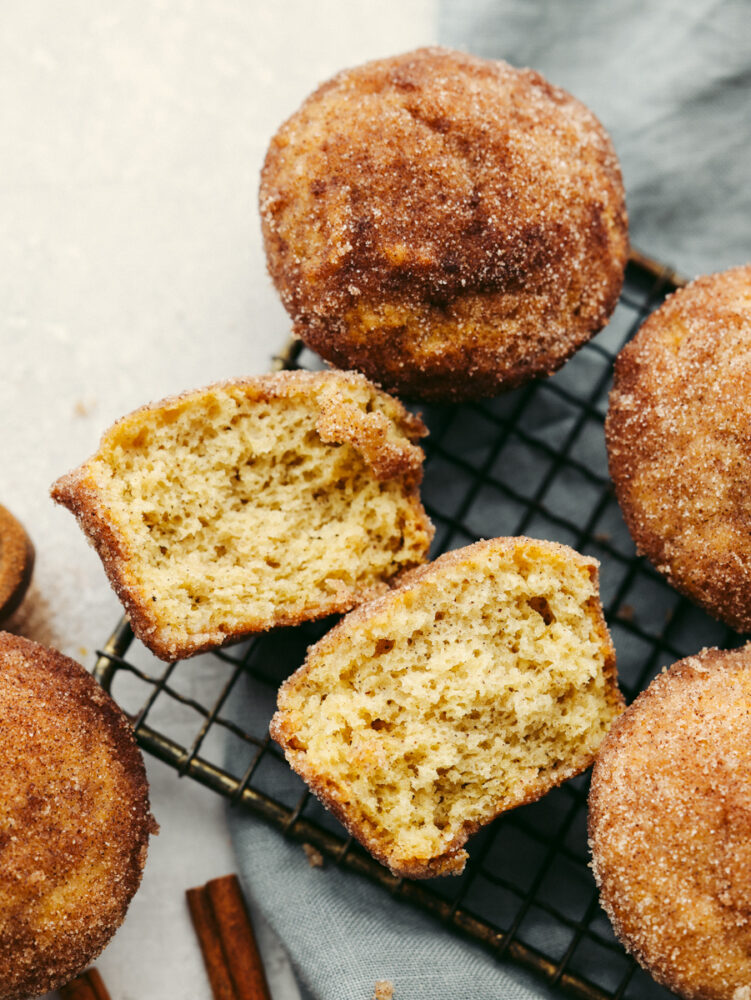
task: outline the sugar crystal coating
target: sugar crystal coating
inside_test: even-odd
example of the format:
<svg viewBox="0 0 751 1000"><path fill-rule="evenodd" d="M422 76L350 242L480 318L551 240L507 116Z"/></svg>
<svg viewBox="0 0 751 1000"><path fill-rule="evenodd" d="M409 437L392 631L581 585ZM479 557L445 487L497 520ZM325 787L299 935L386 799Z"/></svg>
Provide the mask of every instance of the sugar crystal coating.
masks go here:
<svg viewBox="0 0 751 1000"><path fill-rule="evenodd" d="M279 130L271 142L262 173L260 203L269 270L300 337L338 367L359 369L389 390L424 399L456 399L488 395L555 370L606 321L618 298L627 254L627 223L620 171L610 140L593 114L579 102L532 71L439 48L428 48L347 70L322 85Z"/></svg>
<svg viewBox="0 0 751 1000"><path fill-rule="evenodd" d="M606 426L609 464L618 500L636 545L674 586L710 613L741 632L751 630L751 361L751 265L698 279L674 294L651 316L617 358Z"/></svg>
<svg viewBox="0 0 751 1000"><path fill-rule="evenodd" d="M751 986L751 662L751 646L727 652L709 648L678 663L658 676L617 722L604 742L593 771L589 825L594 871L601 893L601 901L623 943L660 983L692 1000L746 1000Z"/></svg>
<svg viewBox="0 0 751 1000"><path fill-rule="evenodd" d="M149 833L157 830L150 814L144 766L125 715L82 667L58 652L0 631L0 771L4 777L0 786L0 1000L18 1000L51 990L70 980L97 956L118 927L141 880Z"/></svg>

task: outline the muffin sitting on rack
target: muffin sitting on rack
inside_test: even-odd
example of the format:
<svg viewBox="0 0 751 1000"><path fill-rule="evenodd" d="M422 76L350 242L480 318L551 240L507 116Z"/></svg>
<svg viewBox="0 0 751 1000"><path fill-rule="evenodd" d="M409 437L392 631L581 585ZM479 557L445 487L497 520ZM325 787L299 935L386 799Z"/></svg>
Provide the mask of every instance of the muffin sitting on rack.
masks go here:
<svg viewBox="0 0 751 1000"><path fill-rule="evenodd" d="M297 624L346 610L386 590L401 573L424 561L434 530L418 498L424 453L416 443L426 432L421 420L356 373L286 372L225 382L146 406L119 421L107 431L95 456L53 485L52 497L72 510L101 557L112 584L125 606L135 634L163 659L186 657L277 626Z"/></svg>
<svg viewBox="0 0 751 1000"><path fill-rule="evenodd" d="M606 424L609 464L616 495L630 531L638 547L677 590L738 631L751 631L751 385L751 265L698 279L668 298L648 319L617 359Z"/></svg>
<svg viewBox="0 0 751 1000"><path fill-rule="evenodd" d="M657 981L690 1000L746 1000L751 994L751 749L748 735L751 715L751 645L733 651L706 649L661 673L618 720L605 741L596 762L591 785L589 828L594 870L604 906L620 939Z"/></svg>
<svg viewBox="0 0 751 1000"><path fill-rule="evenodd" d="M416 878L462 872L468 856L463 846L470 835L503 811L533 800L590 765L603 738L624 705L616 681L614 652L599 603L597 563L565 546L521 537L489 540L446 553L430 565L415 570L394 591L354 610L310 650L304 665L282 686L270 732L283 748L290 764L353 834L395 874Z"/></svg>
<svg viewBox="0 0 751 1000"><path fill-rule="evenodd" d="M428 401L483 397L553 371L605 324L618 299L628 250L626 210L618 162L609 139L597 119L584 105L534 72L440 48L428 48L345 71L322 85L273 137L262 172L260 203L269 271L294 322L294 332L335 366L358 369L391 391Z"/></svg>

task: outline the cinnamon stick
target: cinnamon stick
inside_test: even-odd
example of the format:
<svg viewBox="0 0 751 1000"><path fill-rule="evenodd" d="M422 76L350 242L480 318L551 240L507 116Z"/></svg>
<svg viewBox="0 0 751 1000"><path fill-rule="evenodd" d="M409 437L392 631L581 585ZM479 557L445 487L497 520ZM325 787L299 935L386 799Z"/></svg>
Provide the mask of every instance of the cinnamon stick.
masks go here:
<svg viewBox="0 0 751 1000"><path fill-rule="evenodd" d="M186 895L191 916L201 949L215 1000L272 1000L243 894L237 876L230 875L209 881L205 886L187 890Z"/></svg>
<svg viewBox="0 0 751 1000"><path fill-rule="evenodd" d="M237 995L230 977L214 913L204 887L187 889L186 896L192 922L197 935L213 996L217 1000L236 1000Z"/></svg>
<svg viewBox="0 0 751 1000"><path fill-rule="evenodd" d="M91 968L58 990L62 1000L112 1000L97 969Z"/></svg>

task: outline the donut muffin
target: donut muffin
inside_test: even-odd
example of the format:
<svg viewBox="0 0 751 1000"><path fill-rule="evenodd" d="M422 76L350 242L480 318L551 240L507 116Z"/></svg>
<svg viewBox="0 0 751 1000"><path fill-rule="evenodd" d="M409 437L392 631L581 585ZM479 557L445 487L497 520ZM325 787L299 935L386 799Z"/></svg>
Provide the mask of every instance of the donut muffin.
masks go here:
<svg viewBox="0 0 751 1000"><path fill-rule="evenodd" d="M158 656L166 660L192 655L276 626L291 625L344 611L386 589L400 573L424 561L434 531L417 494L424 454L416 443L426 432L423 422L358 374L333 372L283 372L220 383L147 406L125 417L107 431L94 457L53 485L52 497L73 511L100 556L112 584L124 604L135 634Z"/></svg>
<svg viewBox="0 0 751 1000"><path fill-rule="evenodd" d="M589 828L594 871L604 906L621 941L661 984L691 1000L746 1000L751 994L751 676L751 646L728 652L710 648L678 663L658 677L615 724L600 750L591 781Z"/></svg>
<svg viewBox="0 0 751 1000"><path fill-rule="evenodd" d="M32 543L22 524L4 507L0 504L0 624L6 621L21 604L30 584L35 558L35 551Z"/></svg>
<svg viewBox="0 0 751 1000"><path fill-rule="evenodd" d="M270 732L283 748L292 767L369 851L395 874L418 878L462 872L468 855L463 846L471 834L502 812L530 801L589 766L608 728L623 707L615 676L614 652L598 600L597 563L561 545L524 538L499 538L456 550L413 572L399 589L353 611L310 650L303 666L282 686Z"/></svg>
<svg viewBox="0 0 751 1000"><path fill-rule="evenodd" d="M616 495L635 544L677 590L738 631L751 631L751 355L751 265L698 279L671 296L645 323L617 359L606 424L609 464Z"/></svg>
<svg viewBox="0 0 751 1000"><path fill-rule="evenodd" d="M271 141L261 176L260 205L269 272L293 321L294 332L334 366L359 369L390 391L425 400L454 400L487 396L554 371L606 322L617 301L627 255L627 221L619 166L608 136L588 108L534 72L440 48L426 48L345 71L323 84L279 130Z"/></svg>
<svg viewBox="0 0 751 1000"><path fill-rule="evenodd" d="M49 991L69 981L99 954L122 921L131 898L139 885L146 857L148 836L157 830L150 813L144 766L126 717L80 665L54 650L0 631L0 773L0 1000L17 1000Z"/></svg>

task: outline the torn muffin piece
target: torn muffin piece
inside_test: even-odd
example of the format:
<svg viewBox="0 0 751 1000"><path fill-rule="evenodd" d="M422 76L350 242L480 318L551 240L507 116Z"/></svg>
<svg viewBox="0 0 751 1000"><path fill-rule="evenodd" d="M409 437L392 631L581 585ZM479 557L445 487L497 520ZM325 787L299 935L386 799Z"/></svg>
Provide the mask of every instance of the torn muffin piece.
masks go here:
<svg viewBox="0 0 751 1000"><path fill-rule="evenodd" d="M270 734L283 748L288 761L355 837L397 876L422 877L461 872L468 856L463 846L471 834L502 812L533 800L590 765L611 724L624 708L616 679L614 650L601 612L596 562L563 545L524 538L497 538L454 551L411 573L396 590L354 610L309 650L305 664L281 687Z"/></svg>
<svg viewBox="0 0 751 1000"><path fill-rule="evenodd" d="M382 592L404 571L424 561L434 531L418 497L424 452L415 443L427 432L421 420L355 373L285 372L224 382L146 406L123 418L106 432L94 457L53 484L52 497L75 514L123 603L136 635L158 656L165 659L185 657L279 625L292 625L346 610Z"/></svg>

